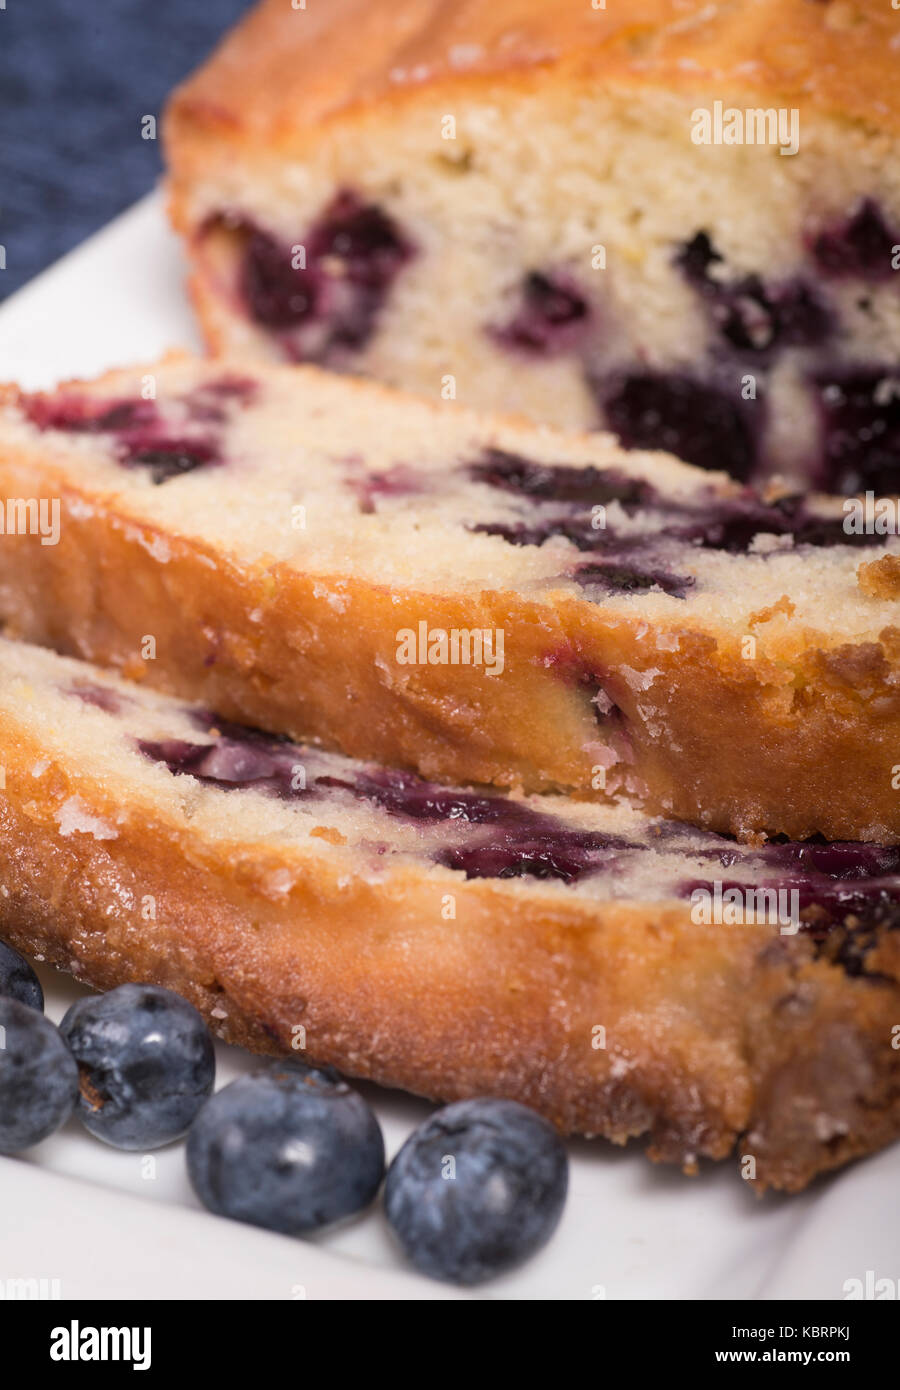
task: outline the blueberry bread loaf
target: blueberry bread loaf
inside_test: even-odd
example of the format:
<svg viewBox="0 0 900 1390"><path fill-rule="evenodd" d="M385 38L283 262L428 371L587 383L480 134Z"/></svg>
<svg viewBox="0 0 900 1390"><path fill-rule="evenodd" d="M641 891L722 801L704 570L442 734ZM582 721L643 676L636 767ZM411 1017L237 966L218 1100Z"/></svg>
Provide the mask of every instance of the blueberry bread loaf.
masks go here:
<svg viewBox="0 0 900 1390"><path fill-rule="evenodd" d="M900 839L900 793L896 790L900 724L900 545L836 500L761 494L661 455L622 451L602 436L571 436L420 400L309 367L265 369L179 359L38 396L9 391L0 409L0 494L9 500L0 547L0 616L15 633L211 705L222 716L442 779L627 798L638 808L741 835L761 832L890 841Z"/></svg>
<svg viewBox="0 0 900 1390"><path fill-rule="evenodd" d="M194 297L211 346L252 351L269 360L304 360L377 377L430 396L449 392L468 405L519 411L570 428L610 427L627 446L665 449L686 461L755 482L776 474L835 493L900 489L900 89L897 82L900 12L884 0L728 0L631 0L626 4L521 0L393 0L389 14L365 0L335 0L302 8L266 0L174 96L166 122L173 218L188 247Z"/></svg>
<svg viewBox="0 0 900 1390"><path fill-rule="evenodd" d="M900 851L850 843L739 847L734 841L618 807L436 786L409 774L262 735L49 651L0 640L0 735L5 777L0 799L4 860L0 889L0 933L15 945L103 989L136 979L179 990L203 1011L220 1036L258 1050L300 1050L349 1072L437 1098L498 1094L532 1104L565 1131L647 1139L652 1156L691 1167L702 1157L723 1158L737 1146L745 1174L760 1184L796 1191L814 1175L892 1140L900 1127L898 1052L891 1046L900 1007Z"/></svg>

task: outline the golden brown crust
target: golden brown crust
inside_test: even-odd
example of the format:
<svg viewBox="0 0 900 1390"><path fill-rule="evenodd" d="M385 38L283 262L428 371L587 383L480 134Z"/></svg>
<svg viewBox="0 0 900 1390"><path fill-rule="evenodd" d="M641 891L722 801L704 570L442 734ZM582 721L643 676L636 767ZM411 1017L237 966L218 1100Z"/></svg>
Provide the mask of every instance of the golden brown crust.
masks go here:
<svg viewBox="0 0 900 1390"><path fill-rule="evenodd" d="M883 129L900 129L900 91L896 79L897 14L881 0L719 0L631 0L596 9L586 0L551 5L525 0L397 0L387 13L367 0L335 0L295 10L284 0L265 0L226 39L209 62L176 91L168 112L169 140L173 144L212 134L226 141L303 146L324 126L411 98L423 90L462 94L478 81L484 89L551 76L559 82L653 85L683 92L754 93L768 101L826 112Z"/></svg>
<svg viewBox="0 0 900 1390"><path fill-rule="evenodd" d="M861 563L858 573L858 580L861 590L869 596L878 599L894 600L900 598L900 556L884 555L879 560Z"/></svg>
<svg viewBox="0 0 900 1390"><path fill-rule="evenodd" d="M724 1158L736 1144L745 1174L760 1186L799 1190L815 1175L890 1141L900 1129L900 1092L891 1032L898 1013L898 933L886 934L870 959L881 980L853 979L815 954L808 937L781 937L773 926L697 926L683 903L602 903L502 882L450 880L407 866L375 884L312 852L210 840L171 821L138 791L128 807L110 804L111 789L58 759L37 783L30 770L48 751L12 716L0 720L6 772L0 815L5 862L0 928L7 939L103 989L134 979L174 987L199 1006L219 1035L259 1051L288 1051L299 1036L309 1056L360 1076L443 1100L487 1093L517 1098L541 1111L563 1130L602 1135L618 1143L645 1135L651 1157L693 1168L700 1157ZM97 841L90 833L60 834L60 807L74 790L91 813L116 824L117 836ZM288 864L293 886L288 894L272 891L272 870ZM455 917L444 913L449 882L455 898Z"/></svg>

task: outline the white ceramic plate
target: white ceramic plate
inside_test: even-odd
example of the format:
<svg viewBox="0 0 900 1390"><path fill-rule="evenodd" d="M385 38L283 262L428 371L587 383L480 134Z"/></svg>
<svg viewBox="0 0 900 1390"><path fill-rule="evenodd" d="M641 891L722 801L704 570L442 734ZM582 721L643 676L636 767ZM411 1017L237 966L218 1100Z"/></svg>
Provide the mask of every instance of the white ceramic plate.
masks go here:
<svg viewBox="0 0 900 1390"><path fill-rule="evenodd" d="M74 1122L22 1160L0 1159L0 1294L7 1279L38 1278L63 1297L189 1298L386 1298L673 1299L842 1298L844 1282L867 1274L900 1280L900 1145L816 1185L801 1197L756 1196L739 1178L735 1163L705 1167L696 1180L647 1164L636 1145L624 1152L600 1141L572 1143L571 1194L560 1228L547 1248L519 1271L470 1295L439 1286L409 1271L393 1249L379 1209L317 1241L292 1240L212 1217L201 1209L188 1186L181 1143L147 1157L114 1151L92 1139ZM152 360L169 348L199 346L183 291L184 271L177 246L166 227L160 197L154 194L0 307L0 378L39 388L66 377L91 375L118 364ZM382 1122L391 1155L429 1107L408 1097L365 1086ZM66 977L44 970L49 1015L56 1020L82 989ZM219 1047L219 1085L253 1065L246 1053Z"/></svg>

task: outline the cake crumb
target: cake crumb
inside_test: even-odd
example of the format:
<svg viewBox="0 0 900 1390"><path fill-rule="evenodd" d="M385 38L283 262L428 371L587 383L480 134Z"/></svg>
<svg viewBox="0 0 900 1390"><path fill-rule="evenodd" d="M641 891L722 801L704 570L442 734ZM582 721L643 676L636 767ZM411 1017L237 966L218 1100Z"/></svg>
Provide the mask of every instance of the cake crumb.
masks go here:
<svg viewBox="0 0 900 1390"><path fill-rule="evenodd" d="M118 832L101 818L91 813L83 801L78 796L73 796L63 803L59 810L58 819L59 832L61 836L66 837L74 833L83 833L92 835L96 840L110 840L118 837Z"/></svg>
<svg viewBox="0 0 900 1390"><path fill-rule="evenodd" d="M319 838L333 845L341 846L347 843L346 837L342 834L336 828L323 826L318 826L309 831L311 838Z"/></svg>
<svg viewBox="0 0 900 1390"><path fill-rule="evenodd" d="M886 554L876 560L862 563L857 570L857 581L862 592L872 598L889 600L900 598L900 555Z"/></svg>
<svg viewBox="0 0 900 1390"><path fill-rule="evenodd" d="M790 619L795 613L795 606L786 593L782 595L774 604L750 614L748 618L748 626L753 627L770 621L776 616L781 614Z"/></svg>

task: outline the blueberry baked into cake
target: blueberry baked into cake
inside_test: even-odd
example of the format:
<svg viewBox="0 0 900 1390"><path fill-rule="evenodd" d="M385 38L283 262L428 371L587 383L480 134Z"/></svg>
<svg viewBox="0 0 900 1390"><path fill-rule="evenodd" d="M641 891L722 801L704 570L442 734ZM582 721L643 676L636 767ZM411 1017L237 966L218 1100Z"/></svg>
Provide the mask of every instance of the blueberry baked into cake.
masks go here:
<svg viewBox="0 0 900 1390"><path fill-rule="evenodd" d="M310 368L266 368L182 358L37 395L8 390L0 412L0 492L34 501L34 529L58 507L58 535L7 534L0 546L0 615L18 635L97 662L214 707L221 716L443 779L627 798L640 809L734 833L884 840L900 838L900 800L894 785L900 735L900 553L896 536L850 526L842 500L753 490L661 455L619 449L608 437L570 435L426 401Z"/></svg>
<svg viewBox="0 0 900 1390"><path fill-rule="evenodd" d="M0 728L6 768L0 815L5 857L0 922L10 942L104 990L135 979L178 990L201 1010L219 1035L259 1050L293 1052L299 1030L307 1054L351 1073L444 1099L488 1093L524 1101L565 1131L647 1139L652 1156L692 1168L700 1158L753 1157L758 1186L797 1190L816 1174L889 1141L900 1123L892 1033L900 1006L899 851L856 843L741 845L730 839L618 807L434 785L414 775L260 734L47 650L0 640ZM696 914L697 894L762 889L790 910L763 910L736 925L717 925Z"/></svg>
<svg viewBox="0 0 900 1390"><path fill-rule="evenodd" d="M757 483L774 475L837 494L900 491L900 101L897 72L900 19L886 0L635 0L605 7L578 0L547 5L528 0L394 0L389 12L364 0L334 0L305 8L264 0L171 100L166 129L173 219L188 248L194 298L210 346L370 375L432 397L449 392L467 405L521 411L568 428L608 427L628 447L666 450L688 462Z"/></svg>

